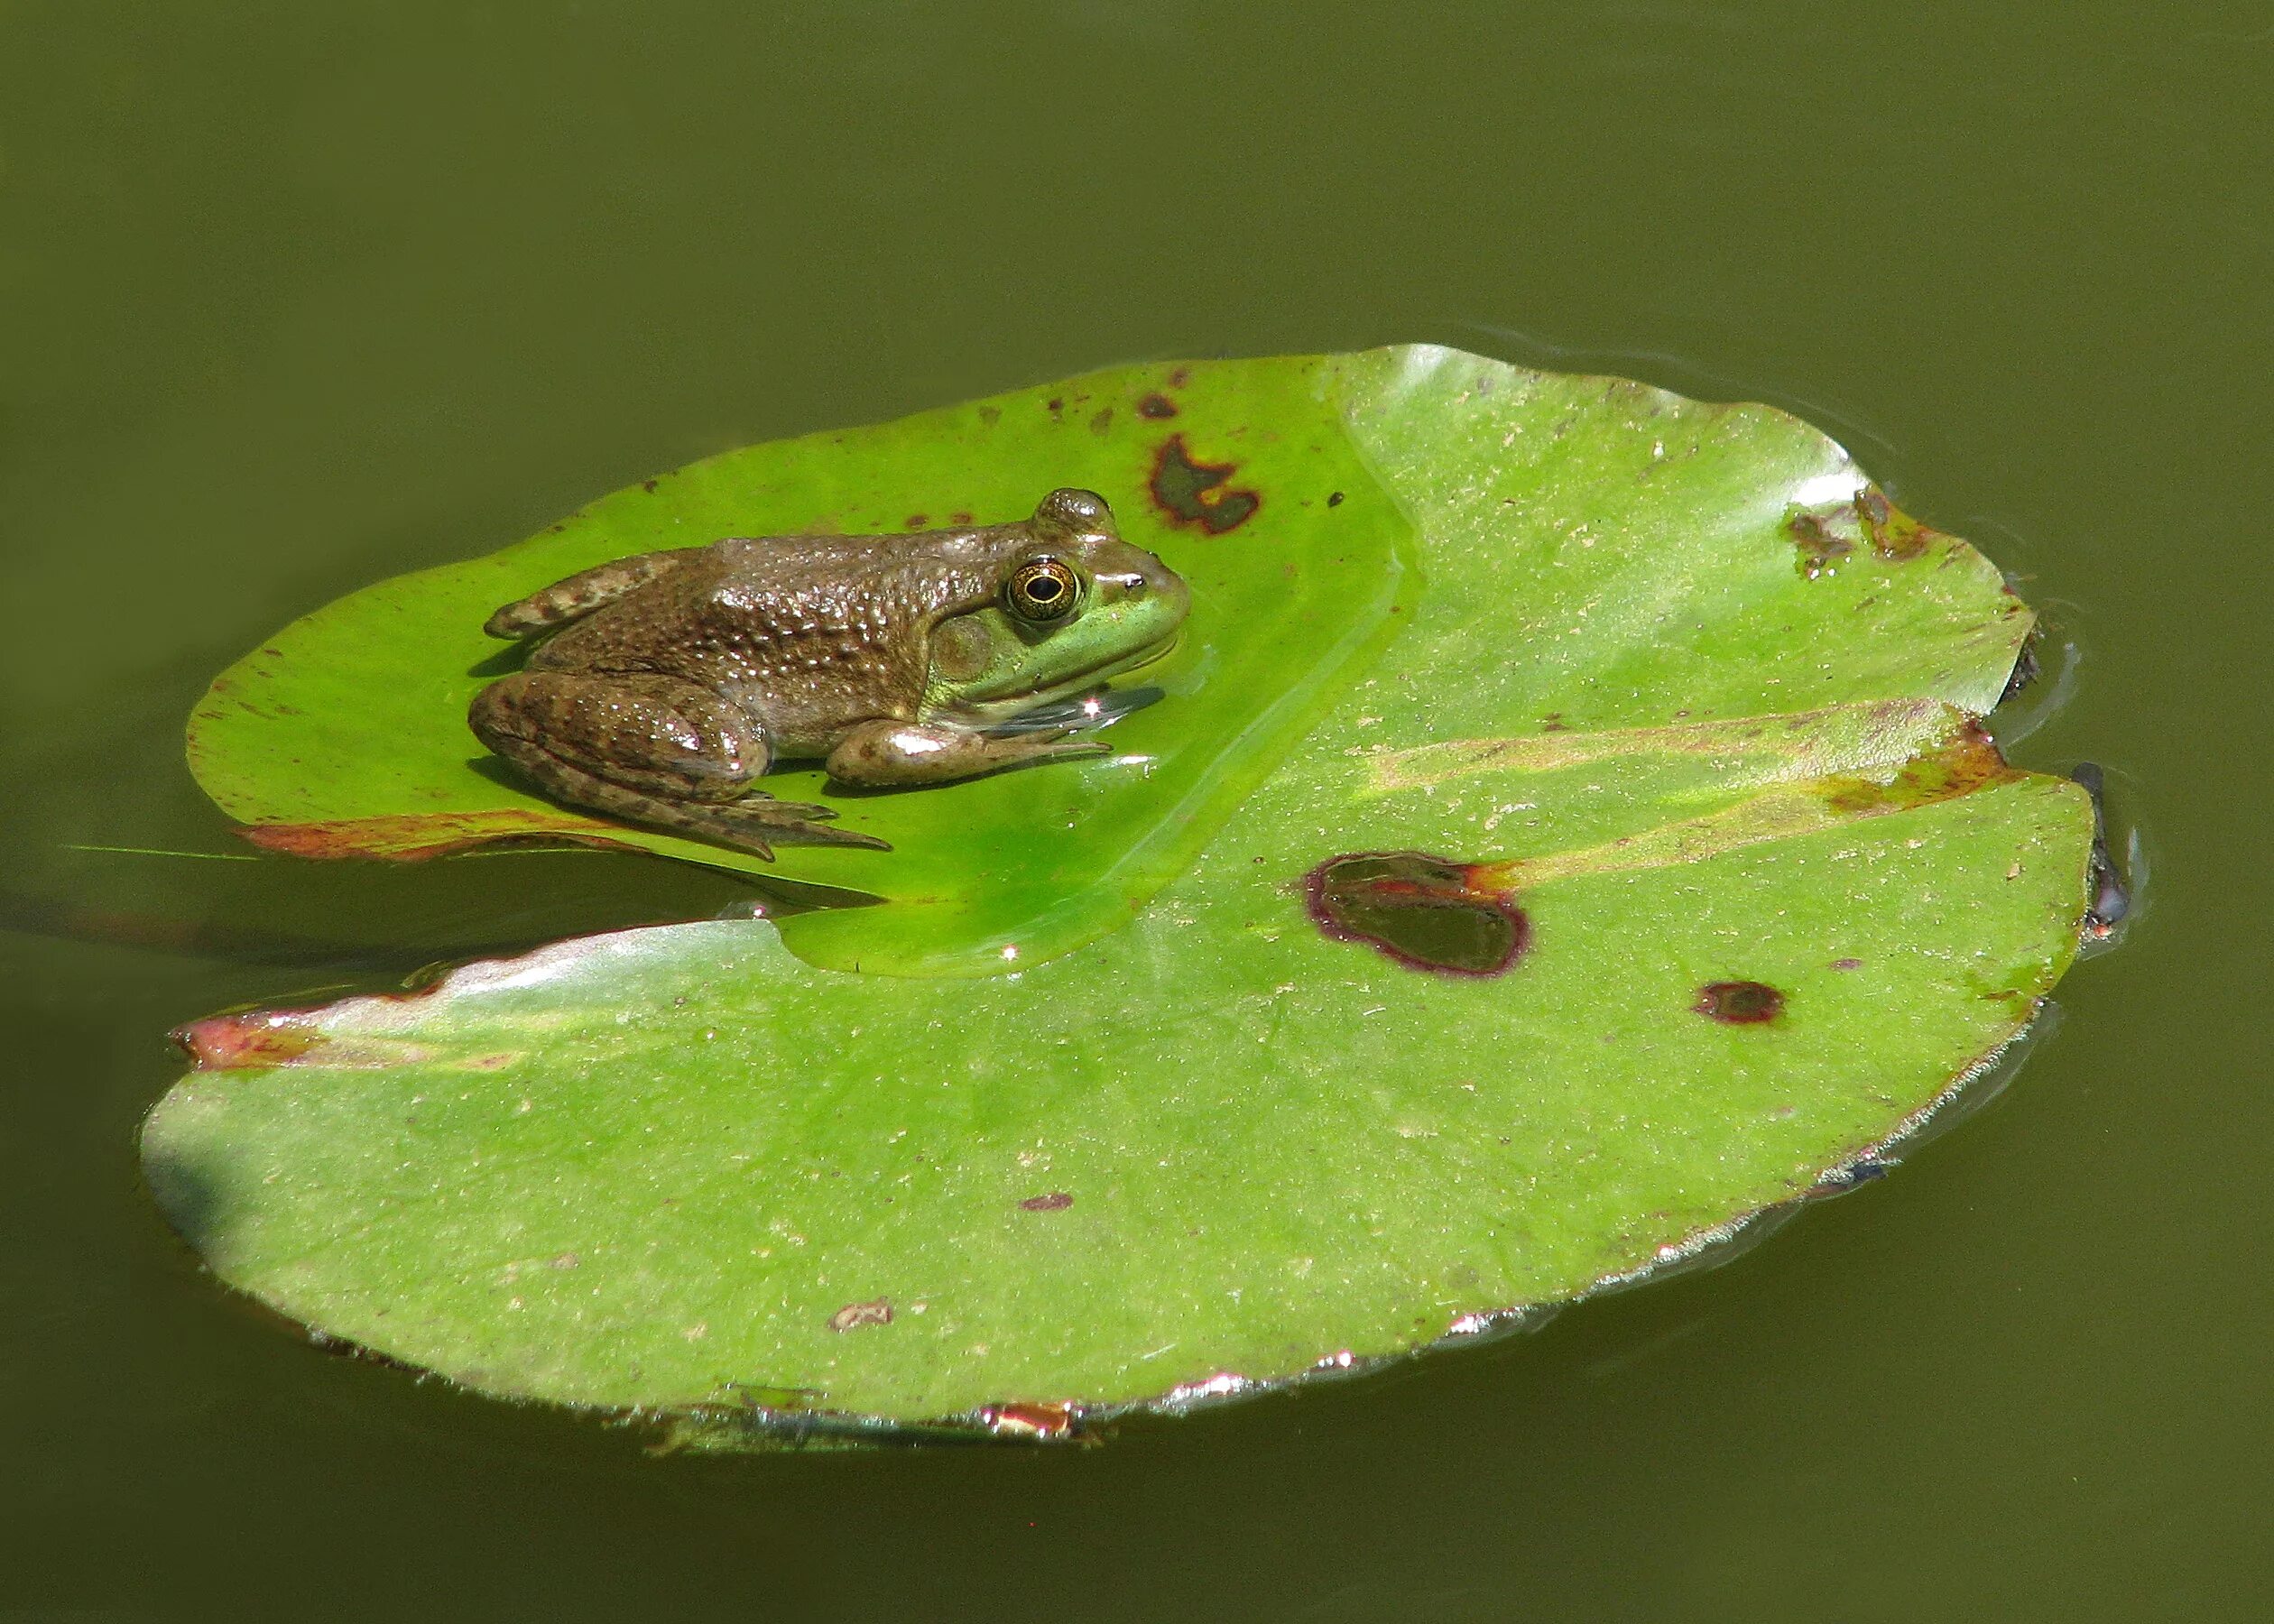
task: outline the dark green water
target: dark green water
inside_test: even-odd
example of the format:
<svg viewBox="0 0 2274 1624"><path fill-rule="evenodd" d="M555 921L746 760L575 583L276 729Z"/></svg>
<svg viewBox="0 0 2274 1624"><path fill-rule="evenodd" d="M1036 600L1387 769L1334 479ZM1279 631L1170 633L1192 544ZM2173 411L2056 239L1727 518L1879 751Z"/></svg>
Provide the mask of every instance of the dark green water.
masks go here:
<svg viewBox="0 0 2274 1624"><path fill-rule="evenodd" d="M2274 15L2260 5L1567 5L1529 22L1508 7L892 6L888 7L0 5L0 1619L485 1618L2251 1619L2274 1610L2269 1065L2268 658L2274 432ZM522 856L414 872L87 853L75 845L233 850L179 763L180 722L209 675L287 619L382 574L492 549L628 480L730 445L900 412L1131 358L1338 348L1415 337L1790 406L1841 437L1911 510L1984 546L2081 650L2069 697L2015 752L2040 768L2098 759L2153 871L2127 945L2070 975L2058 1020L1994 1105L1857 1195L1821 1206L1731 1266L1581 1306L1532 1337L1182 1422L1131 1425L1105 1450L651 1461L633 1435L324 1355L206 1282L137 1189L134 1127L178 1068L163 1030L220 1006L389 983L426 960L599 925L716 911L733 882L625 859Z"/></svg>

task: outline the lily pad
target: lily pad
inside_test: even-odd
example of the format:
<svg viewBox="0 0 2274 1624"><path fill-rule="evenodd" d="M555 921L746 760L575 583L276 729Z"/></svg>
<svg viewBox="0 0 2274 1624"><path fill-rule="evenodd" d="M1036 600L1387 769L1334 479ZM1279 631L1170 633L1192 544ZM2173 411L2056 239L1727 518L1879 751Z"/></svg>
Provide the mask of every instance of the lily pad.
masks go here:
<svg viewBox="0 0 2274 1624"><path fill-rule="evenodd" d="M1701 404L1622 381L1540 374L1442 349L1105 374L1015 425L1007 396L986 454L1032 458L1017 487L1087 479L1128 512L1142 498L1040 448L1075 413L1140 385L1246 404L1211 432L1282 450L1244 519L1142 535L1207 595L1222 581L1265 620L1221 616L1195 641L1199 681L1124 724L1165 755L1184 726L1227 729L1183 789L1108 779L1115 834L1064 826L1075 791L1033 772L1002 804L965 797L1038 850L1017 872L953 863L946 791L893 801L895 854L799 853L800 875L904 896L882 909L624 931L462 970L420 993L199 1022L183 1035L199 1066L158 1104L143 1135L153 1190L222 1278L326 1333L499 1395L690 1416L729 1434L825 1417L1061 1433L1086 1414L1199 1398L1410 1352L1679 1257L1908 1132L2020 1031L2074 955L2085 907L2094 813L2075 785L2011 769L1973 720L2001 694L2030 619L1979 554L1900 513L1818 433L1767 408ZM350 601L303 624L199 722L204 781L218 794L222 757L267 785L288 783L245 700L265 681L313 697L321 651L368 645ZM465 789L421 742L403 777L307 789L291 822L419 814L371 787ZM478 590L444 571L377 589L384 603L495 602L553 565L503 554ZM1311 687L1224 697L1203 651L1243 652L1251 632ZM1336 611L1331 548L1290 558L1273 522L1321 537L1352 503L1377 505ZM868 456L930 443L914 426L982 422L970 407L868 432ZM1315 641L1269 618L1275 593L1316 590ZM887 952L900 920L922 941L896 976L833 967ZM1052 872L1090 882L1077 925L1048 898ZM876 512L815 494L815 514ZM224 802L283 822L282 801Z"/></svg>

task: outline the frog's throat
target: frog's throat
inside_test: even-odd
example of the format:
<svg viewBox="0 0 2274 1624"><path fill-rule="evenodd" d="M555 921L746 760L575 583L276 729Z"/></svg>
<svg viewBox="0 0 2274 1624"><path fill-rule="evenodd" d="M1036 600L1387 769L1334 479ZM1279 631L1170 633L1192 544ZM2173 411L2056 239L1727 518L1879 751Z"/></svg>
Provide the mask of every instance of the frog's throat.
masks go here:
<svg viewBox="0 0 2274 1624"><path fill-rule="evenodd" d="M1080 671L1048 687L1023 690L1017 695L993 700L960 699L940 708L940 714L959 720L984 723L1007 719L1073 696L1110 678L1153 663L1169 653L1179 640L1180 628L1130 653Z"/></svg>

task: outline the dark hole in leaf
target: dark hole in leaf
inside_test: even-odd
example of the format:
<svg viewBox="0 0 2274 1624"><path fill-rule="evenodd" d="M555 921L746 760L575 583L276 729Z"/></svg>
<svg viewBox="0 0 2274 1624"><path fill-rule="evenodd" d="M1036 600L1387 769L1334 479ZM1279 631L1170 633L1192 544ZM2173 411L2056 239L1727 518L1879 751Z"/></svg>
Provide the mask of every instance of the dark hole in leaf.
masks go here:
<svg viewBox="0 0 2274 1624"><path fill-rule="evenodd" d="M1708 983L1701 988L1696 1002L1692 1006L1695 1011L1724 1024L1763 1024L1776 1020L1784 1009L1785 994L1770 985L1754 981L1726 981Z"/></svg>
<svg viewBox="0 0 2274 1624"><path fill-rule="evenodd" d="M1308 911L1323 932L1335 939L1363 942L1409 967L1464 975L1493 975L1510 969L1529 945L1528 918L1506 895L1476 883L1474 867L1423 854L1407 852L1341 855L1317 866L1305 878Z"/></svg>
<svg viewBox="0 0 2274 1624"><path fill-rule="evenodd" d="M1146 395L1139 401L1137 410L1141 415L1149 419L1163 420L1174 417L1178 412L1178 407L1164 395L1157 392Z"/></svg>

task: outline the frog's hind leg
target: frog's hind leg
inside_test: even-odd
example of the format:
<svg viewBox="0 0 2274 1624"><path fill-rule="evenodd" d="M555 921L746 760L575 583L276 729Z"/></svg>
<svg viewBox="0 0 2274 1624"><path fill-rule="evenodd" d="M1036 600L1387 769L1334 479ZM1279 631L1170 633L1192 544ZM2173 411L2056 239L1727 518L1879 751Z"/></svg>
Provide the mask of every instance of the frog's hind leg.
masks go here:
<svg viewBox="0 0 2274 1624"><path fill-rule="evenodd" d="M478 692L469 707L468 724L483 743L513 763L553 798L602 815L670 830L771 858L773 844L834 844L890 849L875 837L828 828L836 812L825 807L777 800L753 788L770 762L770 751L757 724L714 694L684 679L661 675L525 672L504 677Z"/></svg>
<svg viewBox="0 0 2274 1624"><path fill-rule="evenodd" d="M611 561L559 580L527 596L495 609L484 625L486 634L504 640L523 637L584 617L648 582L671 571L702 549L689 549L653 552Z"/></svg>

